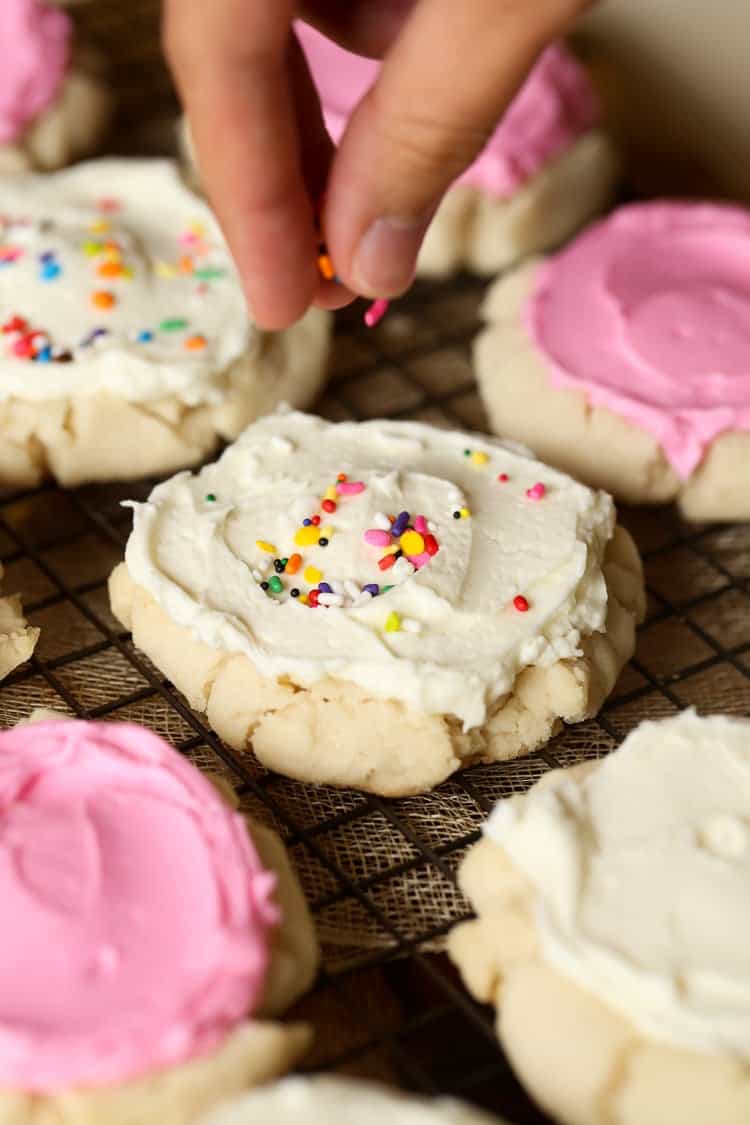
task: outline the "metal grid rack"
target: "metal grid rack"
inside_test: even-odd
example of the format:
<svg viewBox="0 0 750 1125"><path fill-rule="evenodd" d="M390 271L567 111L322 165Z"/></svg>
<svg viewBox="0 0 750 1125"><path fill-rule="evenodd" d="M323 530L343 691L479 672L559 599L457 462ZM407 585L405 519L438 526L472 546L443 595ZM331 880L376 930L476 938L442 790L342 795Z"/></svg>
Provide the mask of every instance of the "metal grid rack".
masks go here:
<svg viewBox="0 0 750 1125"><path fill-rule="evenodd" d="M6 568L5 589L23 593L29 620L43 629L35 657L0 686L0 725L10 725L39 705L84 717L139 720L159 731L201 768L224 774L237 787L246 808L275 826L287 841L325 941L325 965L316 989L298 1008L317 1027L316 1045L306 1065L381 1078L424 1091L457 1093L499 1112L517 1125L540 1125L544 1120L516 1084L494 1040L493 1014L472 1003L437 947L448 928L467 912L453 881L456 868L495 799L527 788L548 769L607 753L641 718L665 715L691 704L706 712L750 713L750 526L683 526L672 509L623 513L645 556L651 606L636 655L598 719L562 732L543 752L515 762L469 769L426 797L387 801L357 793L305 786L265 772L252 758L229 751L131 642L109 613L105 579L121 555L131 519L118 503L126 497L144 498L153 482L91 487L68 493L50 485L0 501L0 556ZM473 385L468 354L483 286L465 277L450 285L420 285L371 333L361 325L361 308L339 315L331 385L318 407L329 418L410 417L445 426L483 428L482 410ZM360 932L358 949L343 948L334 939L342 922Z"/></svg>

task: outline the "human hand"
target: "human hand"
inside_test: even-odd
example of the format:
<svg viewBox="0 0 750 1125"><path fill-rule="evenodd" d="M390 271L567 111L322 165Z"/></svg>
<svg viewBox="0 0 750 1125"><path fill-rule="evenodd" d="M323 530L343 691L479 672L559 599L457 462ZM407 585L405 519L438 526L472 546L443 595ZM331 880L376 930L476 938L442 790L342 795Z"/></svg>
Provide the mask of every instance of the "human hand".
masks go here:
<svg viewBox="0 0 750 1125"><path fill-rule="evenodd" d="M396 297L411 284L420 243L445 191L478 154L542 48L563 31L592 0L338 0L210 0L165 0L163 42L189 117L201 175L235 257L252 313L260 327L279 330L298 319L312 302L333 309L357 296ZM377 81L355 110L336 153L324 127L319 99L291 24L298 15L350 50L384 59ZM322 227L341 285L320 278L317 267L315 204L323 198Z"/></svg>

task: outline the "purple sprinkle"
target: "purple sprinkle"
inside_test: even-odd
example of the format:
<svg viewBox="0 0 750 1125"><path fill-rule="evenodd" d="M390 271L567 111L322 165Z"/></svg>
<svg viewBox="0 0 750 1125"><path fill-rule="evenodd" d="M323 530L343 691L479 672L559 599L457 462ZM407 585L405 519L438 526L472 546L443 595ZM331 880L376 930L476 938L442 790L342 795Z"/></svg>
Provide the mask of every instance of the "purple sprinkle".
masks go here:
<svg viewBox="0 0 750 1125"><path fill-rule="evenodd" d="M363 586L363 592L368 592L374 597L379 594L379 585L374 583L370 583Z"/></svg>
<svg viewBox="0 0 750 1125"><path fill-rule="evenodd" d="M321 581L318 585L319 592L326 593L331 593L333 592L331 587L327 582Z"/></svg>
<svg viewBox="0 0 750 1125"><path fill-rule="evenodd" d="M406 511L402 511L397 517L391 528L391 533L393 537L398 538L404 533L409 523L410 514Z"/></svg>
<svg viewBox="0 0 750 1125"><path fill-rule="evenodd" d="M46 263L54 261L55 257L55 253L52 251L48 251L39 255L39 259L41 263Z"/></svg>
<svg viewBox="0 0 750 1125"><path fill-rule="evenodd" d="M305 518L302 522L303 522L303 526L311 526L311 521L309 518Z"/></svg>

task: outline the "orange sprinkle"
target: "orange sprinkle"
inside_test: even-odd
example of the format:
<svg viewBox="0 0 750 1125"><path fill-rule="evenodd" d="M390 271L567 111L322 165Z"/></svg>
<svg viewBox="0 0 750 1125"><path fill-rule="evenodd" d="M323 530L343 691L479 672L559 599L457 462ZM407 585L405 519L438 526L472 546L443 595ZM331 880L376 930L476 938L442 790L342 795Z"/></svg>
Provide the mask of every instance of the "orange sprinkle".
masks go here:
<svg viewBox="0 0 750 1125"><path fill-rule="evenodd" d="M122 276L124 269L120 262L112 260L102 262L98 267L97 272L100 277L108 277L112 278Z"/></svg>
<svg viewBox="0 0 750 1125"><path fill-rule="evenodd" d="M179 263L179 271L185 274L191 274L194 270L194 265L193 258L188 254L181 256Z"/></svg>
<svg viewBox="0 0 750 1125"><path fill-rule="evenodd" d="M335 276L335 272L329 255L325 253L321 253L318 257L318 266L321 276L326 280L333 280Z"/></svg>
<svg viewBox="0 0 750 1125"><path fill-rule="evenodd" d="M106 309L112 308L116 302L116 298L111 292L104 290L98 290L93 293L91 298L92 302L97 308Z"/></svg>
<svg viewBox="0 0 750 1125"><path fill-rule="evenodd" d="M200 350L206 347L207 341L205 337L198 334L186 338L184 345L188 350Z"/></svg>
<svg viewBox="0 0 750 1125"><path fill-rule="evenodd" d="M293 575L297 573L302 563L302 556L295 552L293 555L289 557L286 568L286 573Z"/></svg>

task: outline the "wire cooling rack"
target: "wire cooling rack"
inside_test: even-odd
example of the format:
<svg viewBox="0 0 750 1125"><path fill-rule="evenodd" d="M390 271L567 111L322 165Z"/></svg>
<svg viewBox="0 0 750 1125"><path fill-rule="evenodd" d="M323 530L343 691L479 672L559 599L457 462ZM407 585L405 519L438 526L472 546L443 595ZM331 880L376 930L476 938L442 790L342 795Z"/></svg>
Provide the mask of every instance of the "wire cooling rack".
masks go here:
<svg viewBox="0 0 750 1125"><path fill-rule="evenodd" d="M457 867L496 799L527 789L547 770L607 754L643 718L665 716L692 704L704 712L750 713L750 526L685 526L672 509L622 512L644 555L649 593L649 618L640 633L638 651L597 720L565 730L542 752L515 762L475 768L449 780L430 796L390 801L349 791L316 789L267 773L251 758L229 751L131 642L109 611L105 580L121 556L132 518L119 501L145 498L154 482L64 492L52 485L0 499L0 556L6 568L5 591L23 593L28 619L43 630L33 659L0 685L0 726L9 726L38 706L84 717L140 721L159 732L203 770L222 774L235 786L247 811L275 827L286 841L312 908L324 946L324 966L315 989L294 1012L315 1025L316 1042L305 1066L378 1078L428 1093L452 1093L487 1107L517 1125L544 1125L545 1119L524 1096L496 1043L492 1012L473 1003L438 948L448 929L468 912L454 884ZM420 419L443 427L486 428L468 359L483 285L468 277L447 285L420 285L371 333L361 325L361 307L338 316L332 380L318 410L333 420L382 416ZM176 103L157 51L157 0L100 0L76 11L87 33L108 55L120 105L115 149L132 153L165 151L172 145Z"/></svg>
<svg viewBox="0 0 750 1125"><path fill-rule="evenodd" d="M750 713L750 526L685 526L670 508L622 513L644 554L651 603L636 655L598 719L562 732L543 752L511 763L474 768L449 780L430 796L388 801L354 792L305 786L266 772L253 759L226 748L156 669L136 649L109 612L105 580L122 553L132 516L119 505L125 497L145 498L153 481L134 485L91 487L67 493L51 485L0 500L0 555L6 568L5 589L23 593L28 619L43 630L34 658L0 685L0 724L10 725L39 705L77 716L140 721L157 730L201 768L224 775L236 787L247 810L277 828L286 841L309 898L324 944L324 968L316 990L299 1007L318 1029L316 1045L306 1065L380 1077L419 1090L460 1094L503 1114L517 1125L540 1125L544 1120L517 1086L495 1041L492 1013L471 1002L443 956L434 952L450 926L468 912L455 887L455 870L496 799L528 788L548 769L602 755L612 749L638 721L694 705L704 712ZM464 277L449 285L419 285L372 333L361 325L361 308L344 312L338 319L332 381L318 408L331 419L383 416L424 419L440 426L484 428L468 358L483 286Z"/></svg>

